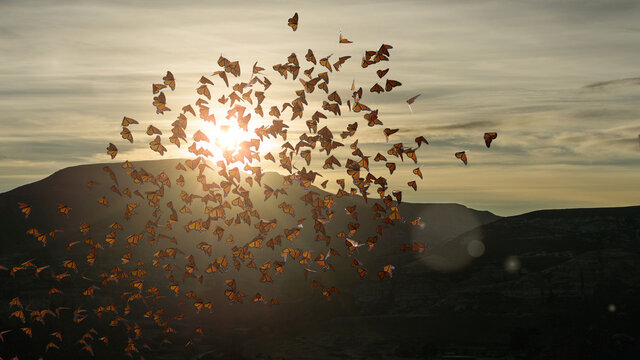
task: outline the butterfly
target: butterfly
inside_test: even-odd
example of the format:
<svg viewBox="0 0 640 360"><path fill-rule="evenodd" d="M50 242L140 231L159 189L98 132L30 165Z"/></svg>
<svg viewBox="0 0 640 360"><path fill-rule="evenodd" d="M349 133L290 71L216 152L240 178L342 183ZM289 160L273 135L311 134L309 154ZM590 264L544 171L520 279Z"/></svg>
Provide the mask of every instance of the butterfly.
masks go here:
<svg viewBox="0 0 640 360"><path fill-rule="evenodd" d="M308 49L308 51L306 55L305 54L305 59L310 62L314 64L314 66L317 62L313 52L311 49Z"/></svg>
<svg viewBox="0 0 640 360"><path fill-rule="evenodd" d="M339 71L340 66L346 62L351 56L343 56L338 59L338 61L333 64L335 70L338 71Z"/></svg>
<svg viewBox="0 0 640 360"><path fill-rule="evenodd" d="M382 70L377 70L376 73L379 78L380 78L384 77L388 72L389 70L388 68L383 70L381 69Z"/></svg>
<svg viewBox="0 0 640 360"><path fill-rule="evenodd" d="M427 145L429 144L425 137L424 136L420 136L415 138L415 142L417 143L419 149L422 143L426 143Z"/></svg>
<svg viewBox="0 0 640 360"><path fill-rule="evenodd" d="M406 101L409 105L414 103L416 99L420 96L421 96L421 94L417 94Z"/></svg>
<svg viewBox="0 0 640 360"><path fill-rule="evenodd" d="M462 152L457 152L455 153L455 157L459 159L466 165L467 165L467 157L465 151L460 151Z"/></svg>
<svg viewBox="0 0 640 360"><path fill-rule="evenodd" d="M399 131L399 129L395 129L385 128L383 132L386 138L387 143L388 142L389 136L393 134L394 134Z"/></svg>
<svg viewBox="0 0 640 360"><path fill-rule="evenodd" d="M370 92L374 92L379 93L384 92L384 89L380 85L376 83L375 85L371 87Z"/></svg>
<svg viewBox="0 0 640 360"><path fill-rule="evenodd" d="M127 140L131 143L133 143L133 137L129 129L125 127L123 127L121 133L122 138Z"/></svg>
<svg viewBox="0 0 640 360"><path fill-rule="evenodd" d="M153 94L157 94L161 89L166 88L166 85L162 84L152 84L152 90Z"/></svg>
<svg viewBox="0 0 640 360"><path fill-rule="evenodd" d="M392 90L392 88L403 85L399 81L387 79L385 87L385 89L387 92Z"/></svg>
<svg viewBox="0 0 640 360"><path fill-rule="evenodd" d="M163 92L160 92L158 96L153 98L153 104L156 108L156 113L161 114L163 114L165 110L166 111L170 111L170 110L166 105L166 98Z"/></svg>
<svg viewBox="0 0 640 360"><path fill-rule="evenodd" d="M172 89L170 90L175 90L175 79L173 75L170 71L167 71L167 73L163 78L164 84L169 86Z"/></svg>
<svg viewBox="0 0 640 360"><path fill-rule="evenodd" d="M406 101L411 112L412 112L411 103L412 105L415 101L421 94L417 94L419 95L416 95Z"/></svg>
<svg viewBox="0 0 640 360"><path fill-rule="evenodd" d="M139 122L131 118L125 116L124 118L123 116L122 124L120 124L124 127L127 126L131 124L139 124Z"/></svg>
<svg viewBox="0 0 640 360"><path fill-rule="evenodd" d="M167 152L167 150L161 143L161 139L159 135L157 135L156 138L149 143L150 147L152 150L157 152L161 155L163 155L166 150Z"/></svg>
<svg viewBox="0 0 640 360"><path fill-rule="evenodd" d="M326 57L319 60L319 64L322 66L326 67L328 70L332 72L332 67L328 60L334 54L331 54Z"/></svg>
<svg viewBox="0 0 640 360"><path fill-rule="evenodd" d="M25 216L25 218L28 218L30 214L32 209L31 205L25 203L19 202L18 203L18 207L20 210Z"/></svg>
<svg viewBox="0 0 640 360"><path fill-rule="evenodd" d="M146 131L146 134L150 136L157 134L161 135L162 133L159 129L152 125L149 125Z"/></svg>
<svg viewBox="0 0 640 360"><path fill-rule="evenodd" d="M414 169L413 170L413 174L414 174L418 176L422 179L423 179L423 175L420 169L418 168Z"/></svg>
<svg viewBox="0 0 640 360"><path fill-rule="evenodd" d="M112 143L109 143L109 146L105 149L107 150L107 154L111 156L112 160L117 155L118 151L117 147Z"/></svg>
<svg viewBox="0 0 640 360"><path fill-rule="evenodd" d="M495 132L487 132L485 133L484 134L484 138L487 149L488 148L490 147L492 140L496 139L497 137L497 133Z"/></svg>
<svg viewBox="0 0 640 360"><path fill-rule="evenodd" d="M340 29L339 34L339 43L342 44L346 44L351 43L353 42L349 40L344 37L343 38L342 32Z"/></svg>
<svg viewBox="0 0 640 360"><path fill-rule="evenodd" d="M296 31L298 27L298 13L296 12L292 17L288 19L288 26L289 26L294 30L292 31Z"/></svg>

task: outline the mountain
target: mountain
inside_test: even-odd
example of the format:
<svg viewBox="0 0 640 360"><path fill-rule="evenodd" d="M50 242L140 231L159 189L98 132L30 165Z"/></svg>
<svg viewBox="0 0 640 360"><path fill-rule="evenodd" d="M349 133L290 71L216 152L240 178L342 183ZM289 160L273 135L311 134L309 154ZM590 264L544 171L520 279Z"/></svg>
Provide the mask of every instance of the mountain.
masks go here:
<svg viewBox="0 0 640 360"><path fill-rule="evenodd" d="M252 250L245 245L257 236L253 228L232 225L247 220L238 218L229 226L215 220L206 231L187 231L182 227L204 217L204 208L216 202L202 199L200 176L205 174L208 187L215 182L219 185L225 180L217 167L192 170L177 170L178 160L136 162L134 167L123 166L119 163L84 165L63 169L40 181L20 187L0 195L0 225L4 230L0 235L0 264L9 270L0 272L3 288L0 299L7 302L17 296L30 309L65 307L83 310L114 305L119 315L126 311L140 323L146 323L144 333L153 332L155 327L142 313L136 314L127 298L138 292L131 279L139 276L139 270L145 270L144 283L160 290L166 312L186 312L182 320L172 322L170 328L192 330L197 322L209 334L217 335L220 344L228 344L237 333L246 335L246 329L262 328L276 316L283 323L304 317L309 308L317 307L317 314L350 313L353 302L343 299L327 302L321 291L332 286L349 297L349 288L362 282L352 263L356 258L368 267L370 281L377 282L377 272L390 263L400 268L420 255L411 251L399 251L402 244L425 243L427 247L440 244L480 225L500 218L488 212L473 210L457 204L399 204L404 220L389 224L377 234L379 222L373 222L372 199L367 202L360 196L334 196L316 187L305 190L297 184L285 185L281 175L270 173L262 175L262 184L285 191L266 200L263 188L245 183L246 173L240 176L260 219L277 221L274 232L299 231L300 235L287 239L283 234L280 245L261 245ZM266 299L276 298L282 306L272 308L257 304L236 305L226 310L225 280L235 280L242 291L248 294L247 302L258 290ZM49 328L61 327L78 338L83 338L78 324L110 334L126 346L128 339L108 326L93 318L77 323L62 318L46 323ZM268 272L276 281L261 284L258 272L243 269L254 261L233 259L229 255L238 253L240 247L251 250L256 264L284 262L287 271ZM197 294L198 299L212 299L215 307L211 317L219 326L213 326L192 311L178 310L177 302L193 303L196 298L187 294ZM304 258L284 261L281 252L286 248L307 251L313 254L311 260L333 248L329 264L333 267L321 269L312 262L303 263ZM31 357L48 344L34 331L33 337L41 342L35 347L11 331L6 337L15 345L0 357L32 350ZM319 216L326 221L326 236L317 241L309 204L309 193L324 206ZM9 314L17 308L10 306L0 317L0 328L14 329L23 325ZM209 263L225 255L229 263L227 272L204 273ZM366 245L349 255L344 240L335 234L347 232L352 239ZM179 299L170 300L169 284L180 284ZM150 206L151 198L161 188L164 195L157 206ZM163 352L182 357L183 346L169 349L165 346ZM31 212L27 219L18 208L18 203L30 204ZM203 277L192 276L185 269L191 261ZM296 216L283 215L282 203L292 205ZM158 257L159 252L178 249L182 252L172 257ZM59 352L79 351L77 342L72 342ZM36 276L34 267L21 265L29 260L35 268L49 266ZM71 259L77 267L77 272L61 265ZM224 235L216 236L213 230L218 225L224 225ZM410 220L424 218L422 227L412 226ZM204 243L211 246L210 254L205 254L199 246ZM115 221L124 228L115 233L111 227ZM57 213L60 206L70 209L68 215ZM159 347L161 338L144 340ZM321 282L324 286L311 288L312 279ZM238 201L239 196L231 192L226 199ZM63 295L47 295L52 289L60 290ZM59 281L54 276L69 273L69 277ZM102 350L102 356L109 357L118 354ZM28 232L43 234L43 242ZM121 279L117 282L110 281L116 272ZM93 286L96 294L83 296ZM356 210L349 215L344 210L353 206ZM180 341L188 342L191 335L185 334ZM171 209L175 210L176 220L170 220ZM369 238L380 235L378 243ZM233 220L234 213L229 213L226 218ZM312 269L313 273L305 274L305 269ZM185 184L178 184L180 175ZM100 198L107 206L97 203Z"/></svg>
<svg viewBox="0 0 640 360"><path fill-rule="evenodd" d="M101 275L115 265L132 272L139 268L148 270L144 283L158 285L166 313L186 312L182 321L167 316L170 326L178 331L169 344L160 342L168 336L144 313L159 306L132 301L126 326L140 325L142 336L134 342L151 344L151 350L140 351L148 359L204 359L243 358L278 359L353 358L508 359L634 358L640 349L640 207L546 210L503 218L455 204L399 204L404 221L386 228L371 251L366 245L349 254L342 239L333 237L329 244L315 239L314 224L302 198L306 192L296 184L283 187L287 193L264 201L263 190L254 184L250 189L253 205L264 219L277 219L277 232L295 227L303 216L301 235L291 241L283 239L280 247L253 249L256 264L283 259L280 252L287 247L309 249L314 257L332 247L340 253L329 258L333 271L287 259L284 273L271 272L275 282L262 284L256 271L233 269L230 260L229 272L206 275L202 283L187 277L177 281L182 287L179 298L167 292L167 273L150 266L157 250L171 246L186 252L172 261L177 279L184 271L187 255L192 255L201 272L210 260L250 241L255 234L236 227L219 240L209 232L186 233L180 229L163 230L168 213L164 203L171 200L175 209L182 206L180 192L197 192L196 174L176 170L177 159L135 163L135 167L155 176L164 170L173 184L165 190L160 224L151 227L177 238L175 243L146 234L142 244L132 249L136 259L144 260L147 265L123 264L120 258L126 250L127 236L147 229L153 207L145 206L146 200L114 194L104 163L64 169L43 180L0 194L1 243L0 264L10 269L30 259L39 266L50 264L58 275L63 259L83 257L90 247L86 240L101 242L114 219L125 227L112 246L100 251L93 267L78 260L79 273L59 282L43 271L39 280L32 269L0 271L1 303L19 296L27 309L64 307L86 309L115 302L119 315L124 311L131 278L103 287ZM118 357L131 338L123 324L112 326L94 314L78 324L70 313L40 324L27 316L26 323L33 328L34 338L29 341L18 329L24 325L9 313L16 308L5 306L0 309L0 329L11 329L0 349L2 357L36 358L50 340L45 337L59 327L66 336L60 350L49 350L46 358L63 358L66 353L91 358L77 341L91 326L120 346L116 351L92 340L96 358ZM368 208L375 202L355 196L334 197L333 218L326 226L327 234L335 235L357 221L360 227L350 238L365 244L377 227ZM118 190L140 188L143 195L158 188L151 183L135 184L119 164L109 164L118 181ZM192 289L199 297L213 299L213 313L184 311L175 304L184 300L188 308L195 299L182 295ZM244 304L229 304L223 294L228 279L234 279L247 296ZM33 226L43 231L62 230L44 246L25 232ZM274 296L281 304L273 307L250 302L257 290L268 300ZM313 279L340 292L327 298L309 284ZM261 181L275 188L282 187L283 176L269 173ZM139 205L130 220L122 219L123 208L135 200ZM385 265L394 264L393 276L380 281L376 273ZM426 243L425 254L400 249L404 244ZM33 210L28 220L18 211L17 202L29 203ZM195 247L203 239L212 244L212 258ZM283 202L294 205L296 216L284 215L278 205ZM55 213L60 202L72 208L69 218ZM93 283L99 286L95 296L79 295ZM353 204L359 212L358 221L343 210ZM63 290L65 297L46 295L53 286ZM195 218L202 206L197 198L190 206ZM109 207L97 206L99 196L108 197ZM92 226L85 235L78 230L83 221ZM328 193L313 187L314 196L324 199ZM175 184L178 174L185 174L184 188ZM355 268L367 268L368 274L362 281ZM204 170L209 180L220 180L214 171ZM421 217L423 227L412 226L409 220ZM193 335L194 327L202 327L205 336ZM101 182L90 190L85 185L90 180ZM180 212L181 227L190 218ZM69 251L65 244L81 241ZM230 233L235 236L232 243L224 241ZM355 258L365 265L352 267ZM315 269L305 278L305 268Z"/></svg>

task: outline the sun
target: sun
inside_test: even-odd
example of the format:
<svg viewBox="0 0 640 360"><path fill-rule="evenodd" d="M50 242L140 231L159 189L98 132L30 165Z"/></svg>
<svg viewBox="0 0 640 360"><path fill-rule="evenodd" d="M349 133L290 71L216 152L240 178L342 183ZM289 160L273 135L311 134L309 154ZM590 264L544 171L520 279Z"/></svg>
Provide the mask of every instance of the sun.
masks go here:
<svg viewBox="0 0 640 360"><path fill-rule="evenodd" d="M209 138L209 142L199 142L198 146L203 147L208 150L213 154L213 159L218 160L224 159L224 154L230 152L234 152L240 149L241 142L247 142L258 138L254 130L265 123L262 118L251 112L252 116L251 120L247 125L247 131L239 127L235 118L227 119L223 112L217 113L214 112L217 120L215 124L211 122L206 122L200 125L199 130L205 134ZM267 153L274 145L269 139L263 139L260 143L259 153Z"/></svg>

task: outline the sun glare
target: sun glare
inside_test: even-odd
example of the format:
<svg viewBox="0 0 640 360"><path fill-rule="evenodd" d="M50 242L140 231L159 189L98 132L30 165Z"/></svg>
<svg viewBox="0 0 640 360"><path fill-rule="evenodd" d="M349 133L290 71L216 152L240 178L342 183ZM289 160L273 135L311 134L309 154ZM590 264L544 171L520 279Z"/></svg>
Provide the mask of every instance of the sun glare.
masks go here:
<svg viewBox="0 0 640 360"><path fill-rule="evenodd" d="M251 112L252 117L250 122L247 125L247 131L239 127L236 118L226 119L226 115L222 112L214 111L216 118L216 125L211 122L206 122L198 128L209 138L209 142L201 141L198 143L198 147L202 147L210 151L213 155L213 159L219 160L224 158L224 154L230 152L234 153L241 149L241 143L250 141L257 138L255 129L263 125L263 120L257 115ZM267 152L275 145L267 139L263 139L260 143L260 148L257 150L262 154Z"/></svg>

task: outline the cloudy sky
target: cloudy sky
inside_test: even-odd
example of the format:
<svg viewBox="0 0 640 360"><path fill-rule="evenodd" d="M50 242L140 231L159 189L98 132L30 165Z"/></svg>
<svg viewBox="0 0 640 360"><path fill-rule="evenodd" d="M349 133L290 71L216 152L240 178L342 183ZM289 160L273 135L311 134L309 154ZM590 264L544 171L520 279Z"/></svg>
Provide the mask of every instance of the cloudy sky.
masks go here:
<svg viewBox="0 0 640 360"><path fill-rule="evenodd" d="M394 139L408 142L418 135L426 136L431 144L417 153L426 180L420 181L418 192L406 189L405 199L423 202L455 202L505 215L547 208L638 205L640 185L640 4L635 0L417 1L279 1L275 2L241 1L61 1L1 0L0 11L0 192L42 178L66 166L109 161L104 148L112 141L121 149L120 160L158 159L146 147L147 140L130 145L120 138L120 121L125 114L141 121L141 132L150 122L167 132L177 112L162 117L155 114L150 87L169 70L177 77L177 91L167 95L175 109L194 100L197 79L219 69L216 62L220 54L240 62L246 74L255 60L268 69L264 74L276 80L271 65L284 62L292 51L300 57L311 47L318 57L353 55L340 72L332 74L329 87L348 99L351 80L368 89L376 80L374 69L390 67L389 77L404 84L385 95L367 94L363 101L378 108L385 126L402 129ZM377 49L383 42L394 46L389 62L365 71L359 65L364 50ZM388 147L378 128L372 130L360 123L360 147L374 154ZM291 101L286 85L269 93L270 100ZM488 150L481 137L485 131L498 131L498 138ZM300 28L294 33L285 25L296 10L300 17ZM328 120L335 128L344 128L357 117ZM466 149L470 163L466 167L452 155ZM337 38L340 29L354 44L337 45ZM404 101L417 93L422 93L410 112ZM393 183L405 189L408 176L399 176ZM408 174L414 166L408 163L400 169ZM185 156L171 149L167 156Z"/></svg>

